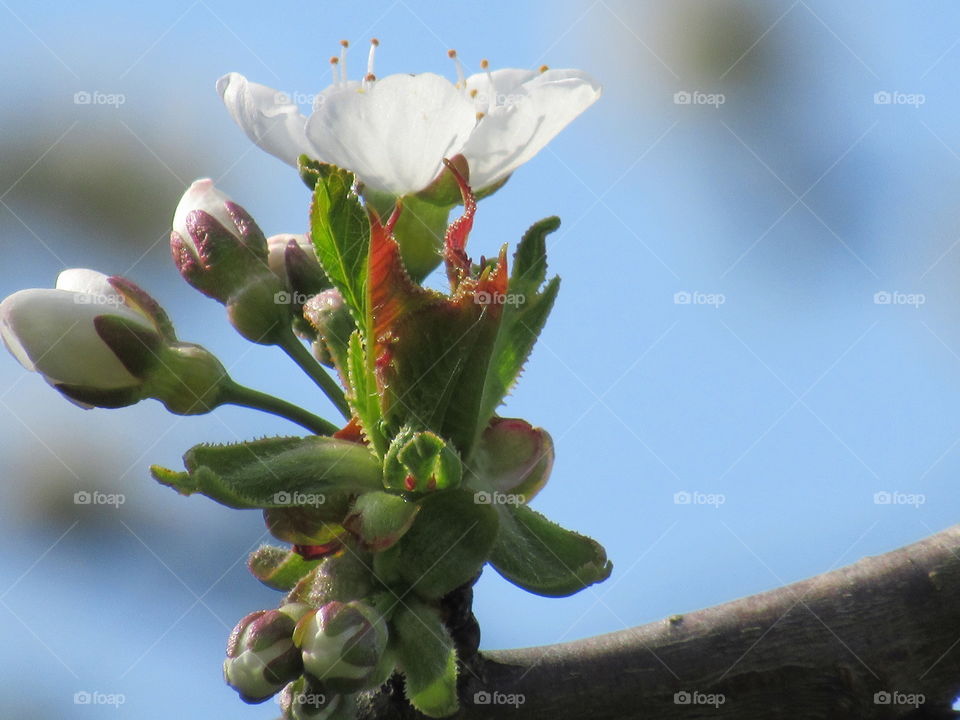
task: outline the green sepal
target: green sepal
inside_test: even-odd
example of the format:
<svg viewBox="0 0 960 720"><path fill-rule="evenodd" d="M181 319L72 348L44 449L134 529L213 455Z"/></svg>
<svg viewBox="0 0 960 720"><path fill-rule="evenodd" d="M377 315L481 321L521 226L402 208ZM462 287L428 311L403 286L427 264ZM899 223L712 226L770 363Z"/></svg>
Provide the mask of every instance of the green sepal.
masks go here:
<svg viewBox="0 0 960 720"><path fill-rule="evenodd" d="M249 571L263 584L275 590L284 591L290 591L305 576L309 573L319 564L319 560L307 561L298 554L287 549L269 545L263 545L249 556L247 563Z"/></svg>
<svg viewBox="0 0 960 720"><path fill-rule="evenodd" d="M409 492L421 492L447 489L459 485L462 473L462 466L456 450L432 431L415 431L406 425L398 433L391 443L384 461L384 484L387 488Z"/></svg>
<svg viewBox="0 0 960 720"><path fill-rule="evenodd" d="M150 468L157 481L187 495L199 492L228 507L241 508L289 507L296 502L296 494L312 495L352 491L358 492L382 488L382 473L379 463L364 445L323 436L305 437L279 437L226 445L197 445L185 454L184 461L187 472L178 472L156 466Z"/></svg>
<svg viewBox="0 0 960 720"><path fill-rule="evenodd" d="M398 495L379 491L375 491L362 494L356 498L351 512L344 523L360 540L366 548L372 551L383 551L395 544L411 527L420 508L418 504Z"/></svg>
<svg viewBox="0 0 960 720"><path fill-rule="evenodd" d="M500 516L499 532L490 556L490 563L498 573L514 584L534 594L551 597L562 597L574 594L588 586L605 580L612 572L612 564L607 558L604 548L593 539L565 529L528 507L502 504L496 506Z"/></svg>
<svg viewBox="0 0 960 720"><path fill-rule="evenodd" d="M437 610L412 598L396 610L391 620L391 647L394 651L399 668L405 677L405 690L408 701L418 710L429 717L440 718L454 714L458 710L457 681L457 656L452 638L440 618Z"/></svg>
<svg viewBox="0 0 960 720"><path fill-rule="evenodd" d="M442 262L442 247L452 205L440 206L423 201L414 196L407 196L402 199L402 210L392 232L399 243L402 260L412 280L420 283Z"/></svg>
<svg viewBox="0 0 960 720"><path fill-rule="evenodd" d="M320 175L316 185L310 210L311 237L321 266L329 279L340 292L344 301L350 309L359 327L364 327L367 316L367 297L366 293L367 267L370 243L370 222L366 211L353 189L355 177L349 172L329 165L329 171Z"/></svg>
<svg viewBox="0 0 960 720"><path fill-rule="evenodd" d="M475 503L473 494L457 489L428 494L420 503L421 508L415 522L398 543L388 550L378 554L377 574L386 578L397 577L400 583L424 598L437 599L474 578L488 558L497 537L498 513L492 505Z"/></svg>

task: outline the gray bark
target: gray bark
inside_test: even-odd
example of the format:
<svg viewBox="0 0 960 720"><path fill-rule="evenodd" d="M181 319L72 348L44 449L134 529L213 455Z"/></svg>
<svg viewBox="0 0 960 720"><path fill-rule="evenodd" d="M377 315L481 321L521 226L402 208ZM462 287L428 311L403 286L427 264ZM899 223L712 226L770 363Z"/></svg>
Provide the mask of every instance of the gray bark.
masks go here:
<svg viewBox="0 0 960 720"><path fill-rule="evenodd" d="M960 718L950 707L960 691L960 526L955 526L912 545L807 580L703 610L614 633L557 645L480 653L467 661L471 668L461 671L461 710L455 718L510 718L536 720L655 718L661 720L701 718L818 720L826 718ZM419 717L401 699L398 679L363 702L360 715L368 720Z"/></svg>

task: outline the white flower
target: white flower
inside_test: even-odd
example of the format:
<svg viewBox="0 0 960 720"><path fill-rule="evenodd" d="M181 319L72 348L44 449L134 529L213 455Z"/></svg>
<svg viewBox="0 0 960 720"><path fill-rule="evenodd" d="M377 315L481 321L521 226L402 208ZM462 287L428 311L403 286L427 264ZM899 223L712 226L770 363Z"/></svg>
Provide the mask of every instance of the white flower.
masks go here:
<svg viewBox="0 0 960 720"><path fill-rule="evenodd" d="M390 75L378 81L373 73L373 52L379 42L373 40L366 76L362 82L347 81L345 52L333 59L335 82L315 97L312 114L306 118L285 94L252 82L234 72L219 78L216 86L231 116L258 146L295 167L300 154L350 170L371 189L396 195L415 193L427 187L441 172L443 159L464 154L470 167L470 184L476 191L499 182L532 157L560 131L600 96L600 85L579 70L539 70L506 69L493 72L486 71L465 79L455 52L449 52L457 65L457 83L431 73Z"/></svg>
<svg viewBox="0 0 960 720"><path fill-rule="evenodd" d="M28 289L17 292L0 302L0 335L9 350L27 370L39 372L50 383L113 390L139 386L143 381L130 373L98 333L93 320L99 316L117 316L142 327L145 332L155 333L154 323L149 316L129 305L121 294L110 284L106 275L88 269L69 269L59 275L55 289Z"/></svg>

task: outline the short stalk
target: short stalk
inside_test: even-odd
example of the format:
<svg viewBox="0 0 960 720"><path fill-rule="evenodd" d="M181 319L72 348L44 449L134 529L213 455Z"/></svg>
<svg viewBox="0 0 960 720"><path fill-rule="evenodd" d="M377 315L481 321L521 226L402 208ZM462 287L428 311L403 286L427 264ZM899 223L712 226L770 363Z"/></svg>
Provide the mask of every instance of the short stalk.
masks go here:
<svg viewBox="0 0 960 720"><path fill-rule="evenodd" d="M331 435L339 430L336 425L291 403L273 396L238 384L231 381L223 387L221 396L223 404L231 404L263 411L289 420L319 435Z"/></svg>
<svg viewBox="0 0 960 720"><path fill-rule="evenodd" d="M351 413L343 391L336 382L326 371L303 344L291 332L286 334L277 344L320 388L341 414L348 421L351 417Z"/></svg>

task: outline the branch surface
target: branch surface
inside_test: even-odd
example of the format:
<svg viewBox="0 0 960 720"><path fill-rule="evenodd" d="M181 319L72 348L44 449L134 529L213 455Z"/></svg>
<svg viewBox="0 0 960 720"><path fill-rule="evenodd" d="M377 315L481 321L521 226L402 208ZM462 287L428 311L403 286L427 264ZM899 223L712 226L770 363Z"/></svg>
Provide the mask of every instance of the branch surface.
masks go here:
<svg viewBox="0 0 960 720"><path fill-rule="evenodd" d="M913 544L807 580L703 610L614 633L557 645L480 653L470 658L460 677L461 710L455 718L510 718L534 720L657 718L663 720L699 718L821 720L825 718L959 718L950 708L960 691L960 528L959 524ZM421 717L403 701L396 678L381 691L362 700L361 717L368 720Z"/></svg>

